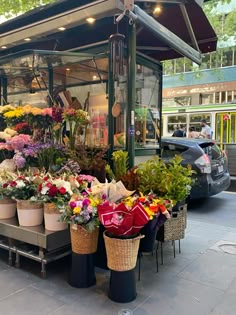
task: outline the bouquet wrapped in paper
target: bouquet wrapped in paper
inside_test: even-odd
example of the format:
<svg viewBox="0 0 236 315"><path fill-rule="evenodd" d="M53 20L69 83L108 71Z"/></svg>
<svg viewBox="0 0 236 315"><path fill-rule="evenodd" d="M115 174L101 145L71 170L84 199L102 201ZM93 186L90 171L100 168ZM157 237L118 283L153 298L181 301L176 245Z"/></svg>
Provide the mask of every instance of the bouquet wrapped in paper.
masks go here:
<svg viewBox="0 0 236 315"><path fill-rule="evenodd" d="M98 213L100 221L107 231L116 236L128 236L137 234L142 228L149 220L149 216L141 204L142 203L136 202L131 208L124 202L120 202L118 205L107 202L101 205L98 205Z"/></svg>

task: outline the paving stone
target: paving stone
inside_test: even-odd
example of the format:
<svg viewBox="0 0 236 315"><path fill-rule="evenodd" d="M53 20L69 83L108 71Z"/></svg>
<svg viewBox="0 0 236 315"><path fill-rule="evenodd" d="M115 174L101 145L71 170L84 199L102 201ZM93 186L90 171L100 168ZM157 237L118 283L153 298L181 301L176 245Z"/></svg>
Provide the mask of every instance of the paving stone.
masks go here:
<svg viewBox="0 0 236 315"><path fill-rule="evenodd" d="M204 254L200 256L189 265L181 272L177 275L180 277L192 281L199 283L205 284L215 288L219 288L220 289L225 290L229 287L231 283L236 277L236 256L210 250Z"/></svg>
<svg viewBox="0 0 236 315"><path fill-rule="evenodd" d="M14 293L13 295L9 296L4 299L0 301L0 309L1 314L14 315L18 314L19 315L44 315L49 314L57 309L63 305L63 303L59 301L55 298L52 298L45 294L31 287L27 287Z"/></svg>

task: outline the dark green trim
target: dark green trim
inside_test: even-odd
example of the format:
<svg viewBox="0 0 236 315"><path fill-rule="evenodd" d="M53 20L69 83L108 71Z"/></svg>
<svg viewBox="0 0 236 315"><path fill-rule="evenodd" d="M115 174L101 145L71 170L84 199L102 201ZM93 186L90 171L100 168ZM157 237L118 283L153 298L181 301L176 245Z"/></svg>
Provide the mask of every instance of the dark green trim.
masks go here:
<svg viewBox="0 0 236 315"><path fill-rule="evenodd" d="M53 106L54 101L53 99L54 83L53 69L54 68L50 67L48 69L48 95L49 93L48 98L48 103L49 107Z"/></svg>
<svg viewBox="0 0 236 315"><path fill-rule="evenodd" d="M8 103L7 96L8 96L7 91L7 78L5 77L4 76L1 80L2 90L3 105L6 105Z"/></svg>
<svg viewBox="0 0 236 315"><path fill-rule="evenodd" d="M108 82L108 142L109 146L107 158L108 160L108 162L111 166L112 160L112 154L114 150L114 118L112 115L112 109L115 99L114 88L113 71L112 73L113 66L112 61L111 54L109 51L109 63Z"/></svg>
<svg viewBox="0 0 236 315"><path fill-rule="evenodd" d="M135 150L135 132L134 115L136 96L136 26L134 22L132 25L128 24L128 56L127 63L128 63L127 67L128 71L127 80L127 92L128 98L126 116L126 150L129 154L129 168L132 168L134 166Z"/></svg>

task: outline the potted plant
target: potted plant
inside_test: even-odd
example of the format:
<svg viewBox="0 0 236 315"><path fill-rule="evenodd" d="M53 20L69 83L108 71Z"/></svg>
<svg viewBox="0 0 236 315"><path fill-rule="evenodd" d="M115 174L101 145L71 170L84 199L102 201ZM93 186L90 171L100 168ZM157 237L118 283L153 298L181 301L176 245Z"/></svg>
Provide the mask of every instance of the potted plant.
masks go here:
<svg viewBox="0 0 236 315"><path fill-rule="evenodd" d="M97 205L101 203L100 198L85 190L78 194L74 194L61 216L62 221L70 224L70 230L72 250L72 261L69 282L72 286L81 288L90 287L96 283L96 279L94 269L94 259L93 255L97 250L99 228L99 223L97 209Z"/></svg>
<svg viewBox="0 0 236 315"><path fill-rule="evenodd" d="M73 193L71 185L68 176L64 175L56 177L52 176L49 172L43 176L43 180L38 184L38 193L35 199L44 202L44 221L46 229L52 231L57 231L67 229L68 225L64 222L60 222L59 219L62 211L64 210L65 206L69 201Z"/></svg>
<svg viewBox="0 0 236 315"><path fill-rule="evenodd" d="M22 173L13 174L11 178L6 180L2 185L2 194L16 200L17 206L17 212L20 225L25 226L34 226L41 225L43 220L43 206L41 202L35 202L31 199L37 194L37 183L40 179L38 175L34 175Z"/></svg>
<svg viewBox="0 0 236 315"><path fill-rule="evenodd" d="M8 188L7 182L12 179L13 179L14 175L13 173L8 172L5 170L1 170L0 173L0 219L8 219L14 217L15 217L16 211L16 201L11 198L12 195Z"/></svg>

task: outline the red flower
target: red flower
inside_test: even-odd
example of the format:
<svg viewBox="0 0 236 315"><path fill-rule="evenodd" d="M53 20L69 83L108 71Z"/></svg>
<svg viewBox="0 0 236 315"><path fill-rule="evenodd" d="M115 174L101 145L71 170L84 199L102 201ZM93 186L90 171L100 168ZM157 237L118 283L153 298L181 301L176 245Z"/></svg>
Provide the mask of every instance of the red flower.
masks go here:
<svg viewBox="0 0 236 315"><path fill-rule="evenodd" d="M63 195L66 194L66 189L63 187L62 187L59 189L59 193Z"/></svg>
<svg viewBox="0 0 236 315"><path fill-rule="evenodd" d="M15 181L11 181L9 185L12 187L13 187L17 186L17 182Z"/></svg>
<svg viewBox="0 0 236 315"><path fill-rule="evenodd" d="M58 192L58 188L54 185L50 187L48 193L49 196L51 197L55 197L56 196Z"/></svg>
<svg viewBox="0 0 236 315"><path fill-rule="evenodd" d="M9 184L8 183L4 183L3 186L3 188L7 188Z"/></svg>
<svg viewBox="0 0 236 315"><path fill-rule="evenodd" d="M38 186L38 191L40 192L42 190L42 186L41 182Z"/></svg>
<svg viewBox="0 0 236 315"><path fill-rule="evenodd" d="M45 181L46 181L50 178L47 176L46 176L42 179Z"/></svg>
<svg viewBox="0 0 236 315"><path fill-rule="evenodd" d="M50 188L51 187L54 185L52 183L48 182L46 185L46 187Z"/></svg>

